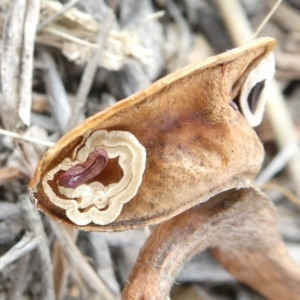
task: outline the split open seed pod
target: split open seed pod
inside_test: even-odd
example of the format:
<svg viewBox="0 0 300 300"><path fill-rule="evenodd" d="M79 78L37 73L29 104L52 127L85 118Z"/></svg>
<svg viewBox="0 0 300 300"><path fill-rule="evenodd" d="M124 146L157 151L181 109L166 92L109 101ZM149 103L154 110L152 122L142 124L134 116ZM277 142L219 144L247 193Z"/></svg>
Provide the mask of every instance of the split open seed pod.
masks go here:
<svg viewBox="0 0 300 300"><path fill-rule="evenodd" d="M211 197L225 190L249 186L251 179L258 173L263 157L263 148L251 126L253 119L260 118L263 110L262 105L266 82L275 70L270 58L275 42L272 38L262 38L217 56L209 58L202 63L184 68L163 78L145 89L88 119L66 135L43 156L29 185L29 194L32 201L38 208L51 217L66 224L85 230L94 231L124 230L158 223L174 216L199 203L206 201Z"/></svg>

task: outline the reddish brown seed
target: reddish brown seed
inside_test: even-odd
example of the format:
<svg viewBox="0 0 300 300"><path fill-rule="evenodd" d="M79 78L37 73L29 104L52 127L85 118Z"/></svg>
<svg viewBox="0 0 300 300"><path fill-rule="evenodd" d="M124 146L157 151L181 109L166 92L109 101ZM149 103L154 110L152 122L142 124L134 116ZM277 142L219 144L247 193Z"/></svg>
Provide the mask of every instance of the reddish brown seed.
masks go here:
<svg viewBox="0 0 300 300"><path fill-rule="evenodd" d="M106 151L102 149L98 148L90 153L86 161L86 162L78 164L72 167L59 176L58 180L60 185L69 188L75 188L93 178L102 172L108 161L108 155Z"/></svg>

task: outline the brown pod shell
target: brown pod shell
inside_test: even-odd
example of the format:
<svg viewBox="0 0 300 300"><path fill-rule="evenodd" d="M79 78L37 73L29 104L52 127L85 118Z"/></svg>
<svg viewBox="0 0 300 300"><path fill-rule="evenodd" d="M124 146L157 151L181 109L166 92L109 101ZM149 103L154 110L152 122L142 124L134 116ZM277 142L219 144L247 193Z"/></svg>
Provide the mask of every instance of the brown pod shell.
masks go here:
<svg viewBox="0 0 300 300"><path fill-rule="evenodd" d="M51 217L65 224L87 231L116 231L147 226L161 222L178 214L199 203L206 201L211 197L225 190L249 186L252 179L259 171L264 155L262 146L256 134L240 111L230 104L237 96L248 74L274 48L275 42L272 38L260 38L240 47L210 58L198 64L188 66L159 80L147 88L103 111L91 117L64 136L59 142L47 151L39 163L34 176L29 185L29 194L32 201L39 209ZM66 158L73 159L74 151L84 146L88 138L95 132L101 130L131 133L145 150L145 164L142 176L133 198L124 204L115 220L108 224L102 225L93 223L78 225L69 219L65 210L55 205L42 183L47 173L58 166ZM109 159L107 166L94 180L106 185L119 181L124 174L116 159ZM53 180L48 184L58 194L57 182Z"/></svg>

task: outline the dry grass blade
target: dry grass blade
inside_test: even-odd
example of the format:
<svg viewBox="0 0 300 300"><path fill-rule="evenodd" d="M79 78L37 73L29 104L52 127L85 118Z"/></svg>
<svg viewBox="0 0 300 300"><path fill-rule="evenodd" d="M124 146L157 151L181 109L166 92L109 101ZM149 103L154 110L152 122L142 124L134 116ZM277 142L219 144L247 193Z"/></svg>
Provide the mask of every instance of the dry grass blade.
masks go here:
<svg viewBox="0 0 300 300"><path fill-rule="evenodd" d="M300 33L300 18L299 13L295 12L293 8L287 3L286 2L288 1L284 1L274 13L274 14L273 18L281 24L284 28L292 30L296 32ZM266 1L269 7L273 6L275 1L273 0L268 0Z"/></svg>
<svg viewBox="0 0 300 300"><path fill-rule="evenodd" d="M251 39L255 39L261 31L262 29L270 19L271 17L276 11L280 4L281 4L282 0L277 0L275 4L271 10L260 25L256 30L254 34L253 34Z"/></svg>
<svg viewBox="0 0 300 300"><path fill-rule="evenodd" d="M0 130L0 134L8 136L22 140L27 141L31 143L34 143L39 145L43 145L48 147L52 147L54 144L55 143L43 140L29 136L24 135L20 135L16 133L9 131L1 129Z"/></svg>

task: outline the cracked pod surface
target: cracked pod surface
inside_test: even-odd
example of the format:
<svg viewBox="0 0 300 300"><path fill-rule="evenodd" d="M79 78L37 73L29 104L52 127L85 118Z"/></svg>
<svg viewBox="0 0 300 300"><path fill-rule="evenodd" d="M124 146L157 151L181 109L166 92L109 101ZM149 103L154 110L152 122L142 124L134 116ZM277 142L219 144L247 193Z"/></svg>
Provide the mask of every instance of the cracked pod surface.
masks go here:
<svg viewBox="0 0 300 300"><path fill-rule="evenodd" d="M225 190L248 186L259 170L263 157L263 147L247 119L248 114L242 115L233 100L237 98L247 79L260 64L273 50L276 41L270 38L261 38L243 46L210 58L198 64L186 67L163 78L141 91L90 118L67 134L54 146L47 151L39 163L34 176L29 185L29 194L32 201L37 207L52 218L71 226L90 231L114 231L135 228L155 224L170 218L199 203L206 201L211 197ZM252 103L260 100L259 95L253 98L253 94L259 94L262 88L260 83L259 92L251 90L264 79L259 78L247 89L251 103L247 104L248 99L244 88L240 107L249 105L249 113L255 115L255 107L259 107L261 115L261 105ZM93 177L87 175L102 157L95 155L95 162L89 157L91 153L101 153L102 149L108 156L107 165L101 164L101 172ZM80 186L71 189L68 180L77 180L79 175ZM74 167L78 169L87 168L76 173Z"/></svg>

